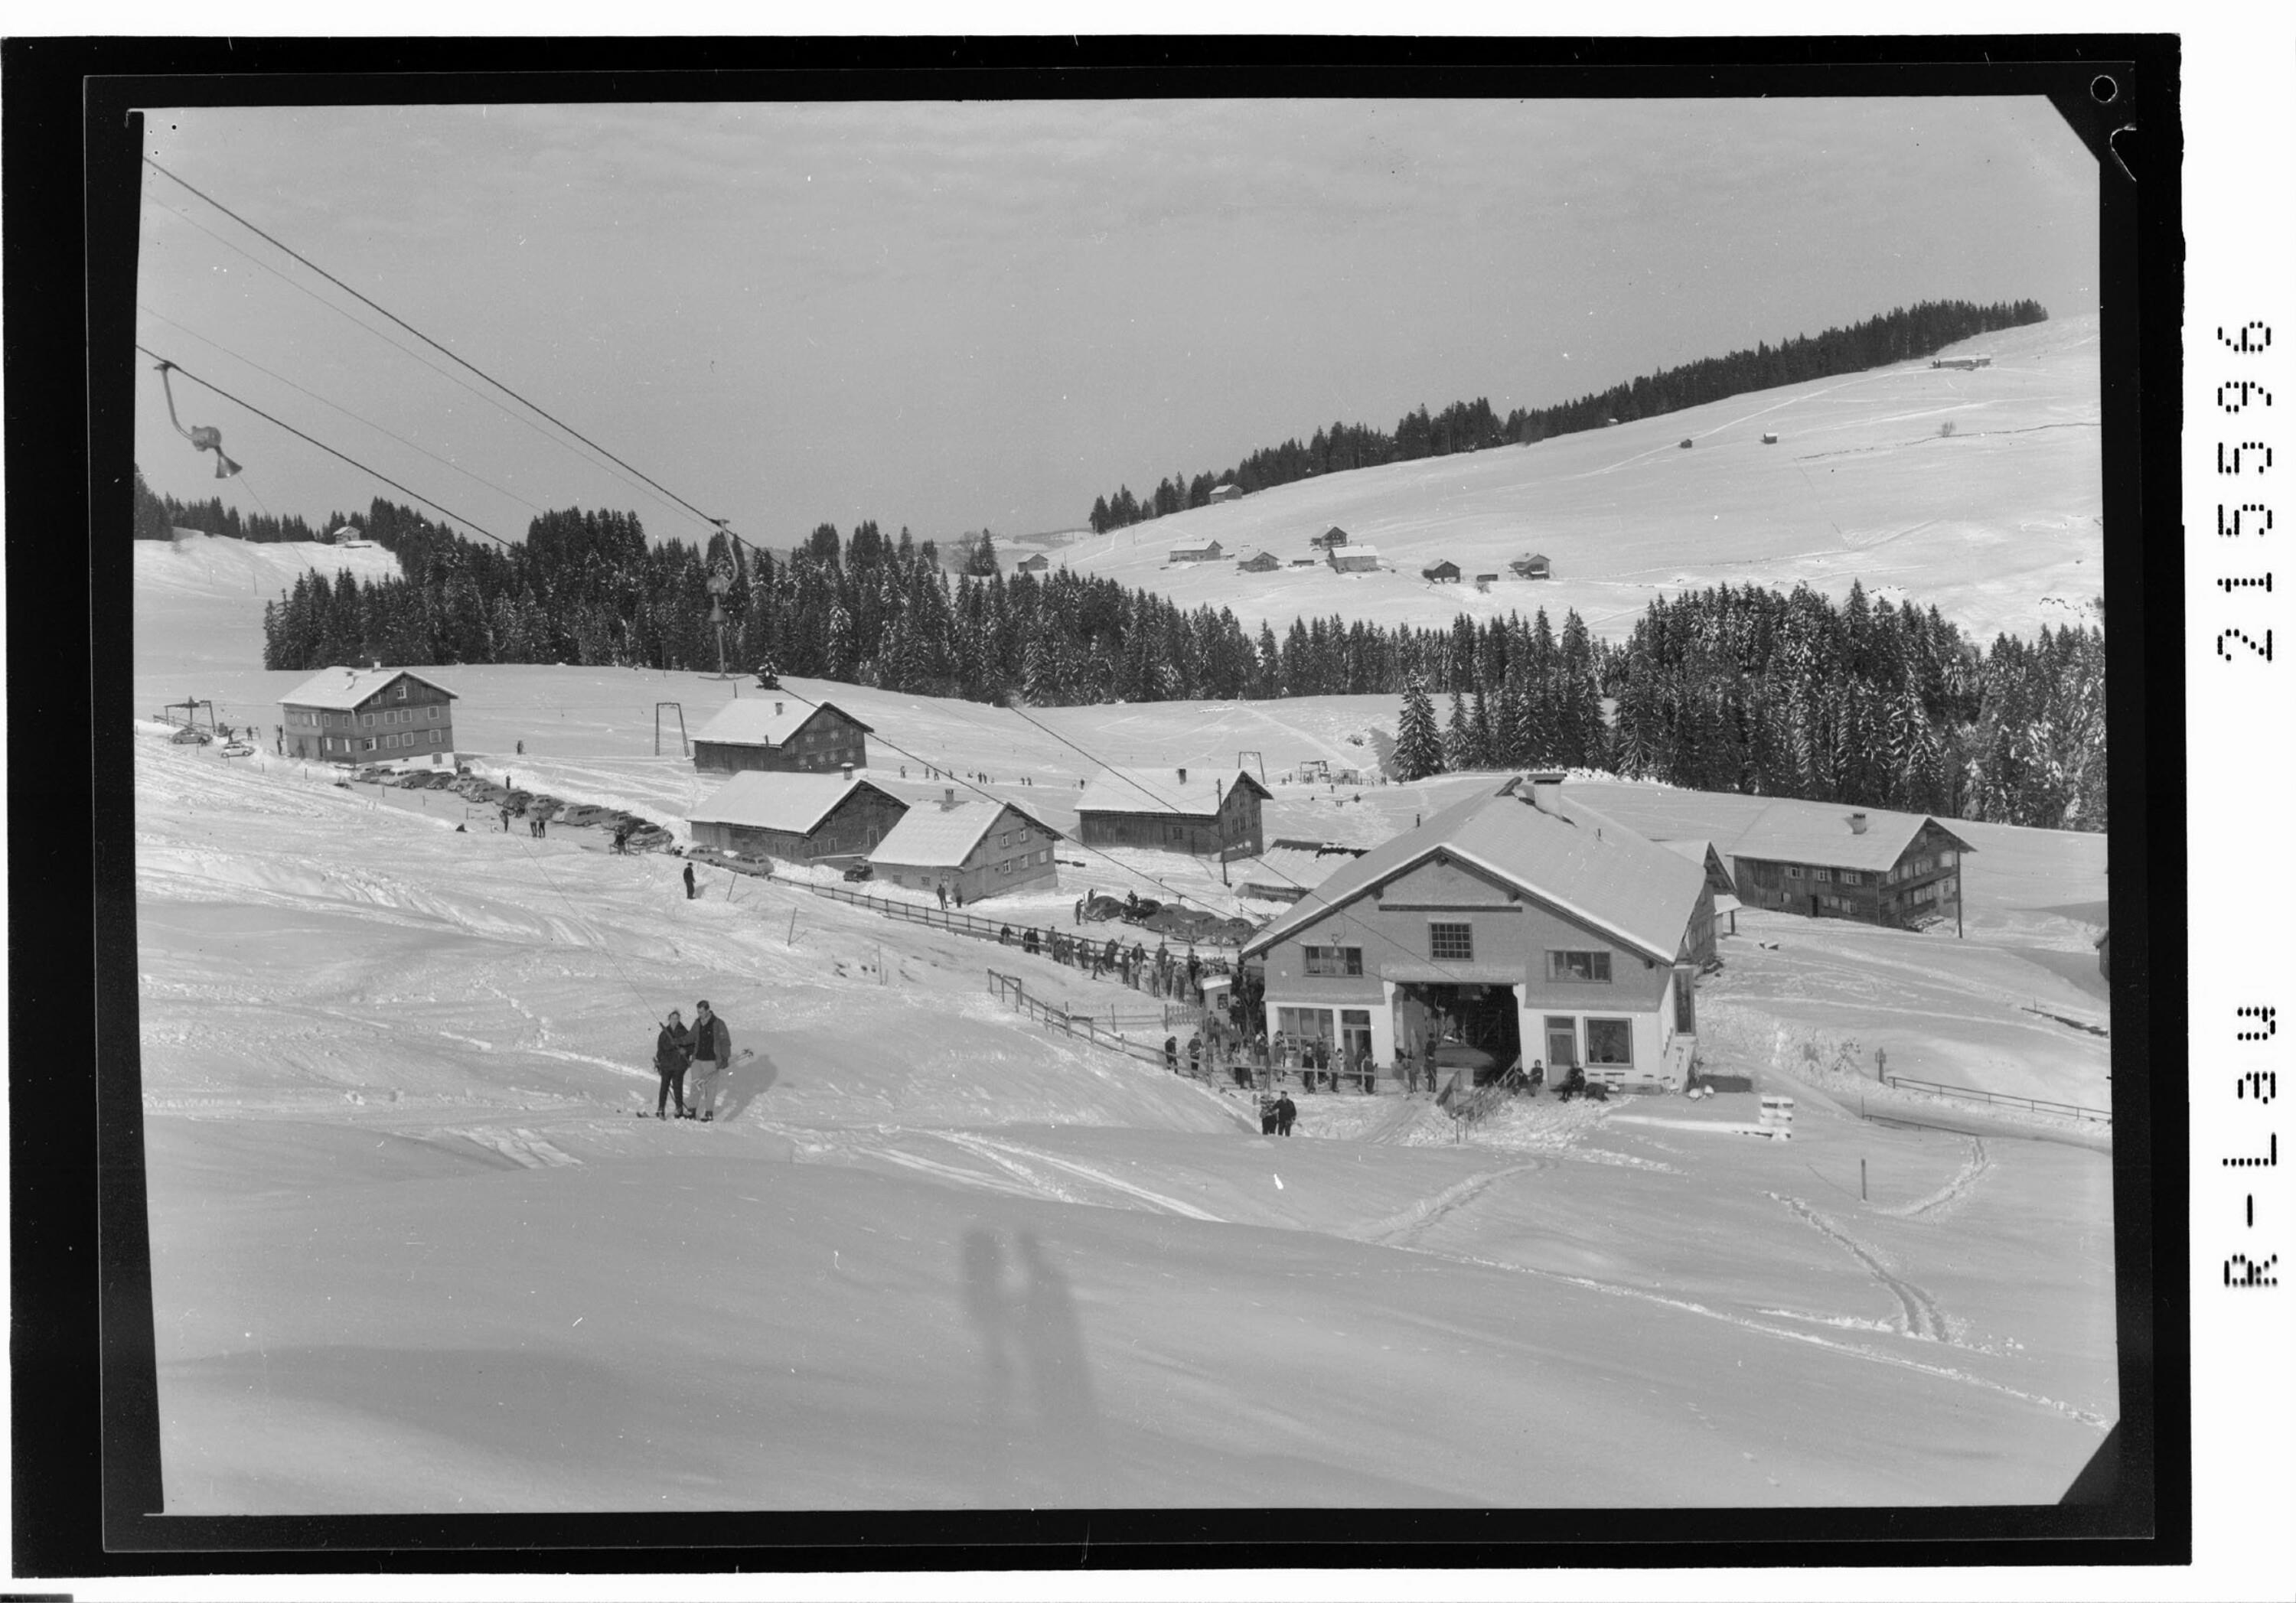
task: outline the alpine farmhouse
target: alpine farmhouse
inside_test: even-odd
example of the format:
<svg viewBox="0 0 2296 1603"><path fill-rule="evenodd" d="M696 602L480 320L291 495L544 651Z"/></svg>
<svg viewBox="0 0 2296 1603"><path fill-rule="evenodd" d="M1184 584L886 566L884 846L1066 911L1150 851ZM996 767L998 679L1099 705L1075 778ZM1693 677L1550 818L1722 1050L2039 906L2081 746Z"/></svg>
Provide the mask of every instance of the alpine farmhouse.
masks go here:
<svg viewBox="0 0 2296 1603"><path fill-rule="evenodd" d="M867 767L865 736L874 731L827 701L808 705L777 696L734 699L712 716L692 738L696 773L731 774L748 771L833 773L845 766Z"/></svg>
<svg viewBox="0 0 2296 1603"><path fill-rule="evenodd" d="M875 880L926 890L939 888L958 893L967 904L1017 891L1056 888L1057 871L1054 852L1059 833L1015 806L979 801L956 802L951 787L939 804L914 806L867 855Z"/></svg>
<svg viewBox="0 0 2296 1603"><path fill-rule="evenodd" d="M1702 863L1660 847L1598 812L1562 797L1559 773L1514 777L1458 803L1342 867L1242 946L1242 961L1264 963L1266 1030L1297 1040L1328 1040L1335 1051L1368 1051L1383 1068L1399 1046L1420 1049L1455 1036L1489 1054L1496 1069L1542 1061L1550 1084L1576 1067L1617 1090L1653 1092L1684 1084L1696 1044L1694 991L1698 969L1714 954L1713 895Z"/></svg>
<svg viewBox="0 0 2296 1603"><path fill-rule="evenodd" d="M283 716L281 747L285 756L337 763L427 763L431 765L452 765L455 754L451 710L456 693L410 670L378 665L367 671L332 666L311 676L281 699Z"/></svg>
<svg viewBox="0 0 2296 1603"><path fill-rule="evenodd" d="M875 848L908 811L908 805L869 781L847 775L751 771L736 773L688 814L694 845L747 857L773 857L800 863L837 857L858 857Z"/></svg>
<svg viewBox="0 0 2296 1603"><path fill-rule="evenodd" d="M1256 856L1262 848L1261 804L1273 795L1247 771L1180 767L1174 769L1110 769L1088 781L1077 805L1079 843L1092 847L1128 846L1200 855Z"/></svg>

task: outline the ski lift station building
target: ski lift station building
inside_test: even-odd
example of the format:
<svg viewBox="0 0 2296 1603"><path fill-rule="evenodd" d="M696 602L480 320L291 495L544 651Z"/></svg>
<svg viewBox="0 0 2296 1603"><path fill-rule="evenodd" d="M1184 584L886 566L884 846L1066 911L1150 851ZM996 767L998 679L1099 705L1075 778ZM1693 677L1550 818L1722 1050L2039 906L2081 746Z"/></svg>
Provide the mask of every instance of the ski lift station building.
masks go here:
<svg viewBox="0 0 2296 1603"><path fill-rule="evenodd" d="M868 855L874 880L926 890L942 888L959 893L967 904L1021 890L1053 889L1058 885L1054 847L1061 834L1014 805L979 801L957 802L950 787L939 803L914 806Z"/></svg>
<svg viewBox="0 0 2296 1603"><path fill-rule="evenodd" d="M748 771L834 773L843 766L867 767L865 736L874 730L828 702L805 703L769 693L756 698L736 698L705 723L693 736L693 761L697 773L736 773Z"/></svg>
<svg viewBox="0 0 2296 1603"><path fill-rule="evenodd" d="M1128 846L1200 855L1256 856L1262 848L1261 804L1273 796L1254 776L1242 768L1109 769L1087 782L1077 805L1079 842L1088 847Z"/></svg>
<svg viewBox="0 0 2296 1603"><path fill-rule="evenodd" d="M1606 815L1561 796L1561 774L1516 775L1466 798L1340 868L1303 901L1243 944L1241 958L1265 962L1266 1029L1391 1061L1398 1047L1420 1048L1453 1035L1488 1054L1495 1069L1542 1060L1550 1084L1575 1067L1620 1090L1661 1090L1685 1083L1696 1042L1694 991L1698 968L1714 954L1714 897L1701 863L1662 847Z"/></svg>
<svg viewBox="0 0 2296 1603"><path fill-rule="evenodd" d="M859 856L875 849L909 810L908 804L870 781L848 774L749 771L736 773L689 812L688 820L694 845L750 857L773 857L800 863L832 857Z"/></svg>
<svg viewBox="0 0 2296 1603"><path fill-rule="evenodd" d="M367 671L332 666L308 678L281 699L283 754L293 757L344 764L407 763L447 765L455 757L451 709L457 693L422 675L404 668L383 668L379 662Z"/></svg>

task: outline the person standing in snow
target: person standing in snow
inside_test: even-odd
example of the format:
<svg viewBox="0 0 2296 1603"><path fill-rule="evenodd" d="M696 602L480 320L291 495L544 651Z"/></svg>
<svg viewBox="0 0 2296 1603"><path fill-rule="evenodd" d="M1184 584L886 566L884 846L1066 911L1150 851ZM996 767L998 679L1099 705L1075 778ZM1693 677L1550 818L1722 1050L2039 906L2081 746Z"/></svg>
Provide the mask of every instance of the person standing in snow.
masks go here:
<svg viewBox="0 0 2296 1603"><path fill-rule="evenodd" d="M1192 1034L1187 1048L1188 1071L1191 1077L1201 1077L1200 1073L1203 1047L1201 1035Z"/></svg>
<svg viewBox="0 0 2296 1603"><path fill-rule="evenodd" d="M660 1081L655 1117L667 1117L664 1109L674 1096L678 1117L687 1116L683 1084L694 1044L693 1034L683 1025L681 1013L673 1008L659 1033L655 1052L655 1067Z"/></svg>
<svg viewBox="0 0 2296 1603"><path fill-rule="evenodd" d="M936 888L940 908L946 912L948 905L948 888L945 881L937 884Z"/></svg>
<svg viewBox="0 0 2296 1603"><path fill-rule="evenodd" d="M694 1105L705 1121L714 1117L717 1076L731 1060L730 1032L723 1020L713 1013L708 1001L698 1002L693 1033ZM693 1109L688 1109L684 1116L694 1117Z"/></svg>
<svg viewBox="0 0 2296 1603"><path fill-rule="evenodd" d="M697 893L696 879L693 863L688 862L684 868L683 876L687 899L695 899Z"/></svg>
<svg viewBox="0 0 2296 1603"><path fill-rule="evenodd" d="M1168 1035L1164 1047L1165 1066L1168 1072L1177 1073L1177 1044L1176 1036Z"/></svg>
<svg viewBox="0 0 2296 1603"><path fill-rule="evenodd" d="M1298 1113L1297 1107L1286 1092L1279 1095L1276 1103L1277 1133L1287 1138L1291 1135Z"/></svg>

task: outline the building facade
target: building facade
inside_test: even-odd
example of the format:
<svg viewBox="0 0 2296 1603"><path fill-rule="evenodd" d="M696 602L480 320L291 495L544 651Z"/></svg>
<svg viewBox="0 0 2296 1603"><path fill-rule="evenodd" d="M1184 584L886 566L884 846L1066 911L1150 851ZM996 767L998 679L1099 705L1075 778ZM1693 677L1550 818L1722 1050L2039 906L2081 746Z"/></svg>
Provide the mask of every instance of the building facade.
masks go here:
<svg viewBox="0 0 2296 1603"><path fill-rule="evenodd" d="M867 855L875 881L927 891L945 889L960 896L967 904L1023 890L1056 888L1058 881L1054 849L1061 834L1015 806L981 801L955 802L951 796L939 805L914 806Z"/></svg>
<svg viewBox="0 0 2296 1603"><path fill-rule="evenodd" d="M1380 559L1377 548L1365 544L1353 545L1334 545L1329 548L1326 558L1329 566L1336 572L1376 572Z"/></svg>
<svg viewBox="0 0 2296 1603"><path fill-rule="evenodd" d="M744 772L836 773L845 766L867 767L865 736L874 731L831 703L805 704L783 697L767 696L734 699L709 719L693 737L693 762L697 773L733 774Z"/></svg>
<svg viewBox="0 0 2296 1603"><path fill-rule="evenodd" d="M1822 918L1832 917L1901 928L1960 916L1963 860L1973 848L1930 816L1845 810L1822 803L1773 802L1732 845L1730 855L1738 896L1749 906Z"/></svg>
<svg viewBox="0 0 2296 1603"><path fill-rule="evenodd" d="M874 849L909 810L907 804L866 780L821 774L750 771L734 774L687 815L694 846L746 856L771 857L800 863L828 858L859 857Z"/></svg>
<svg viewBox="0 0 2296 1603"><path fill-rule="evenodd" d="M1458 583L1461 578L1461 570L1456 563L1447 560L1441 560L1425 566L1421 569L1423 578L1431 583Z"/></svg>
<svg viewBox="0 0 2296 1603"><path fill-rule="evenodd" d="M1398 1046L1415 1051L1454 1038L1482 1051L1497 1073L1514 1061L1542 1064L1550 1085L1576 1067L1620 1090L1663 1090L1685 1081L1695 1046L1696 953L1702 927L1710 942L1712 896L1700 867L1592 811L1562 800L1556 783L1513 781L1469 798L1339 870L1302 904L1244 944L1242 959L1264 963L1265 1026L1270 1034L1368 1051L1385 1073Z"/></svg>
<svg viewBox="0 0 2296 1603"><path fill-rule="evenodd" d="M1111 770L1089 781L1078 805L1079 841L1087 847L1127 846L1199 855L1256 856L1262 848L1261 806L1272 794L1245 770L1210 771L1182 767L1166 770Z"/></svg>
<svg viewBox="0 0 2296 1603"><path fill-rule="evenodd" d="M454 765L455 753L453 717L454 691L411 670L378 667L365 671L334 666L314 675L281 699L282 720L276 748L287 757L342 764L413 764L439 766Z"/></svg>
<svg viewBox="0 0 2296 1603"><path fill-rule="evenodd" d="M1167 562L1174 564L1191 563L1217 560L1221 553L1221 546L1216 539L1208 542L1174 544L1168 551Z"/></svg>

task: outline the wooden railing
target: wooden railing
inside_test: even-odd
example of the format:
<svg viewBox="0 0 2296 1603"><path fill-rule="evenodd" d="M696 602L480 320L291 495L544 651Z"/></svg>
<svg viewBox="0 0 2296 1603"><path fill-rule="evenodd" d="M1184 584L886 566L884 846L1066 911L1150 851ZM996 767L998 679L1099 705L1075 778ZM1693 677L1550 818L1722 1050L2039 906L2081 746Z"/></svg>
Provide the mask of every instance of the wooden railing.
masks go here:
<svg viewBox="0 0 2296 1603"><path fill-rule="evenodd" d="M1887 1076L1887 1084L1893 1088L1903 1087L1945 1096L1994 1104L2018 1106L2035 1110L2069 1115L2090 1121L2110 1123L2112 1116L2109 1110L1932 1083L1902 1076Z"/></svg>

